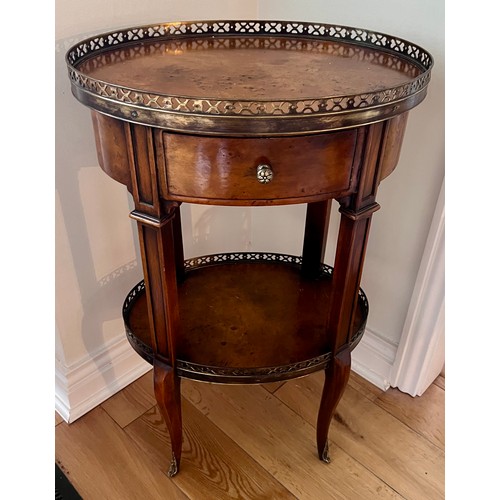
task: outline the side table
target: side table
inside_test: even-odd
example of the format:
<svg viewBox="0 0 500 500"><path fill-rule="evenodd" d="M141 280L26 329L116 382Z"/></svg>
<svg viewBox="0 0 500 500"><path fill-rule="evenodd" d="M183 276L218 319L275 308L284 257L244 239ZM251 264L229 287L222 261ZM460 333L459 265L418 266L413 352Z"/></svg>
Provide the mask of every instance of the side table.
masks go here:
<svg viewBox="0 0 500 500"><path fill-rule="evenodd" d="M225 20L168 23L124 29L95 36L73 46L66 55L73 95L91 109L99 164L110 177L126 185L136 204L130 216L137 221L144 278L128 295L122 308L127 335L132 347L154 367L154 393L170 433L172 445L171 477L178 472L182 450L181 377L217 383L259 383L281 381L324 369L325 381L317 421L317 448L320 459L328 463L328 428L350 374L351 352L362 337L368 314L368 300L359 286L372 214L379 208L376 199L378 184L396 168L409 110L425 99L433 61L429 53L412 43L381 33L330 24L280 21L232 21ZM302 256L257 252L225 253L184 260L180 212L181 202L215 205L265 206L304 203L307 207ZM341 215L334 267L323 263L332 200L339 202Z"/></svg>

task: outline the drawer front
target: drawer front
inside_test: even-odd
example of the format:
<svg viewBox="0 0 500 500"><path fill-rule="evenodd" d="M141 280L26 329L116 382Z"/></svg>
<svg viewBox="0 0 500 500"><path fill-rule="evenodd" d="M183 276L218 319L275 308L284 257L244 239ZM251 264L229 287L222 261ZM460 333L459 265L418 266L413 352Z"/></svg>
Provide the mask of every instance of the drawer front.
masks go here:
<svg viewBox="0 0 500 500"><path fill-rule="evenodd" d="M277 203L298 203L320 198L333 197L349 192L353 179L353 170L357 133L356 129L328 134L280 138L222 138L165 133L164 140L167 189L167 198L182 201L228 204L244 204L261 205ZM270 169L261 166L266 164ZM260 182L258 176L260 170Z"/></svg>

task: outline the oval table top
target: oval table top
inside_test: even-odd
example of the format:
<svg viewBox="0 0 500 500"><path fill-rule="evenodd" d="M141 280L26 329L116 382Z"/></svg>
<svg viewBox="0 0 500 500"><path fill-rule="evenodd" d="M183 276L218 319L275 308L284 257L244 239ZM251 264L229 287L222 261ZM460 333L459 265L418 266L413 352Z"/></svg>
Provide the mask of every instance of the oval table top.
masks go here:
<svg viewBox="0 0 500 500"><path fill-rule="evenodd" d="M73 93L81 102L98 111L127 121L179 131L244 136L304 134L352 127L383 120L404 112L417 105L425 96L433 61L429 53L412 43L387 35L360 29L333 25L278 21L197 21L192 22L169 23L124 29L92 37L73 46L66 55Z"/></svg>

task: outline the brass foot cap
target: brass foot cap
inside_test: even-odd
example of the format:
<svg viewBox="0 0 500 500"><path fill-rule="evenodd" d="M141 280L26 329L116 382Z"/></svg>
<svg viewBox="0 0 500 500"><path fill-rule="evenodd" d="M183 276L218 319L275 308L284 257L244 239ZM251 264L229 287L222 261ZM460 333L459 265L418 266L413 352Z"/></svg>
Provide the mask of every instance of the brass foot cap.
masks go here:
<svg viewBox="0 0 500 500"><path fill-rule="evenodd" d="M328 443L327 443L324 448L323 452L320 457L321 461L325 462L326 463L330 463L331 460L330 460Z"/></svg>
<svg viewBox="0 0 500 500"><path fill-rule="evenodd" d="M173 455L169 470L167 472L168 477L172 477L176 475L178 472L178 468L177 459Z"/></svg>

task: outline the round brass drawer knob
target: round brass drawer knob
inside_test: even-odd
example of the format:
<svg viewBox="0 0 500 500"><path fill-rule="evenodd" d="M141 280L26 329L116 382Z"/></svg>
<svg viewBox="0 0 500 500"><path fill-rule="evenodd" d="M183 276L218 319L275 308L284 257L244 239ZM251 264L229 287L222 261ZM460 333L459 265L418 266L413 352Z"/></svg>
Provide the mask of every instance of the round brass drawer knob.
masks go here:
<svg viewBox="0 0 500 500"><path fill-rule="evenodd" d="M261 183L265 184L270 182L273 178L273 173L272 169L269 165L263 164L262 164L257 167L257 180Z"/></svg>

